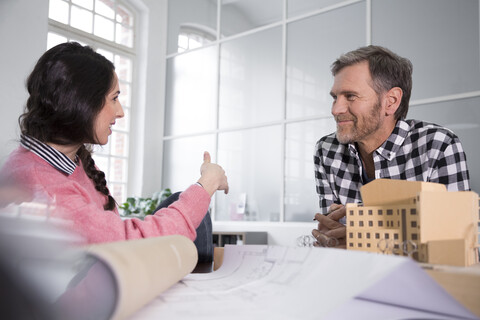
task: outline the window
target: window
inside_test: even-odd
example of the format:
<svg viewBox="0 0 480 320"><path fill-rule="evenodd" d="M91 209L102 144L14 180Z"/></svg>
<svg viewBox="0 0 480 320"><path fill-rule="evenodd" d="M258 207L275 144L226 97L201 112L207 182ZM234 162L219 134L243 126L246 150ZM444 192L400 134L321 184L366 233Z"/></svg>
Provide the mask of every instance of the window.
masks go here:
<svg viewBox="0 0 480 320"><path fill-rule="evenodd" d="M84 45L88 45L114 63L119 82L121 93L119 97L125 114L124 118L117 120L116 125L112 127L112 133L106 146L95 146L93 157L98 167L105 173L108 186L112 195L118 203L124 202L127 196L129 152L130 122L132 111L133 79L133 73L135 61L134 34L134 21L133 11L128 9L125 4L117 0L50 0L49 13L49 29L47 41L47 49L64 42L75 41Z"/></svg>
<svg viewBox="0 0 480 320"><path fill-rule="evenodd" d="M182 26L179 33L178 38L178 52L182 52L193 49L198 48L210 43L215 40L215 35L212 31L204 30L198 26L196 27Z"/></svg>
<svg viewBox="0 0 480 320"><path fill-rule="evenodd" d="M50 0L49 13L49 18L54 21L67 26L80 30L88 34L96 36L111 42L131 48L133 48L134 30L134 21L133 14L123 5L117 0Z"/></svg>

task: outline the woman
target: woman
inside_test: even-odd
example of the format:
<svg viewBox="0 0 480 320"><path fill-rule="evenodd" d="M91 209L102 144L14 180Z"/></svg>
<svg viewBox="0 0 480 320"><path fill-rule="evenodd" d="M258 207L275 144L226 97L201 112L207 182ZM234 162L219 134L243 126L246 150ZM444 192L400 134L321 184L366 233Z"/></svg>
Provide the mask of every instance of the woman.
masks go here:
<svg viewBox="0 0 480 320"><path fill-rule="evenodd" d="M199 181L185 190L177 201L167 208L161 209L143 221L136 219L121 220L117 207L106 185L105 174L96 167L88 146L92 144L106 145L115 120L124 116L118 97L120 93L117 75L111 62L88 47L72 42L58 45L45 52L38 61L27 81L29 96L24 113L19 119L21 131L21 145L10 155L1 172L2 181L10 181L27 189L30 194L45 197L57 207L53 215L70 222L70 227L89 243L95 243L176 234L184 235L195 240L195 231L208 209L211 196L218 190L228 191L228 181L221 166L210 163L210 155L205 153Z"/></svg>

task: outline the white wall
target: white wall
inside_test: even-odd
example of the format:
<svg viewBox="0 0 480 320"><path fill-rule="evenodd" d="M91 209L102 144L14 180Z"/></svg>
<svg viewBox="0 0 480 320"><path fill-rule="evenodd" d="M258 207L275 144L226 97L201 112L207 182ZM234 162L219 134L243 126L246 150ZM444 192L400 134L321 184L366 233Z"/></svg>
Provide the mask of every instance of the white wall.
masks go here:
<svg viewBox="0 0 480 320"><path fill-rule="evenodd" d="M25 88L25 81L40 55L45 51L46 45L48 22L48 0L38 0L34 1L24 0L1 0L0 5L0 41L2 49L0 53L0 89L2 124L0 128L0 166L4 162L9 153L18 145L19 134L18 119L23 110L27 97L27 92Z"/></svg>

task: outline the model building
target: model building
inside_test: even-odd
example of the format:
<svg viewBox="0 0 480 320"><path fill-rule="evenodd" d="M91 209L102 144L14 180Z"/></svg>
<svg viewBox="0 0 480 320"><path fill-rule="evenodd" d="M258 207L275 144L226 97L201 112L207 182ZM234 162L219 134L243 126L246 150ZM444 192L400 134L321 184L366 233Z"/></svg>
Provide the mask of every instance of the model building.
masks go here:
<svg viewBox="0 0 480 320"><path fill-rule="evenodd" d="M449 192L443 184L423 182L385 179L377 179L361 187L361 192L363 204L347 204L347 249L377 252L386 254L407 255L420 262L435 264L441 264L459 266L468 266L479 262L479 197L477 193L471 191Z"/></svg>

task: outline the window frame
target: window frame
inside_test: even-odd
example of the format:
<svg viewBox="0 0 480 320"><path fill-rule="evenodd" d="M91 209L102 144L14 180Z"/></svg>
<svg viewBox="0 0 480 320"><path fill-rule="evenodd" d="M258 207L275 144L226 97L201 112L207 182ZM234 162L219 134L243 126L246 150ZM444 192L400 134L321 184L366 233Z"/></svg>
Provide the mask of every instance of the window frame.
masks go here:
<svg viewBox="0 0 480 320"><path fill-rule="evenodd" d="M124 185L124 189L123 198L114 197L119 204L124 202L130 194L133 187L133 181L130 180L131 175L130 170L133 157L134 148L132 148L132 141L131 137L136 135L132 123L136 117L134 114L137 109L132 106L136 104L138 91L136 83L138 82L137 65L138 47L137 43L138 39L137 34L139 25L138 20L139 15L136 9L132 7L129 3L121 0L114 0L119 4L127 9L132 16L133 20L132 31L133 35L132 48L103 38L98 36L93 33L86 32L48 17L48 34L52 33L66 38L70 41L78 41L82 44L88 45L95 50L99 49L111 52L115 55L121 56L131 60L130 99L130 105L126 106L121 106L129 112L129 119L126 128L122 129L113 127L112 131L127 134L127 141L126 147L128 150L125 155L115 155L110 151L105 154L93 154L94 158L99 157L106 158L108 165L108 169L100 168L101 170L110 171L111 159L119 159L126 160L125 176L123 181L115 181L111 180L109 175L106 175L107 185L112 193L113 189L112 184L117 185ZM71 0L66 1L71 6L73 5ZM110 136L109 145L113 139ZM45 45L48 46L48 41Z"/></svg>

